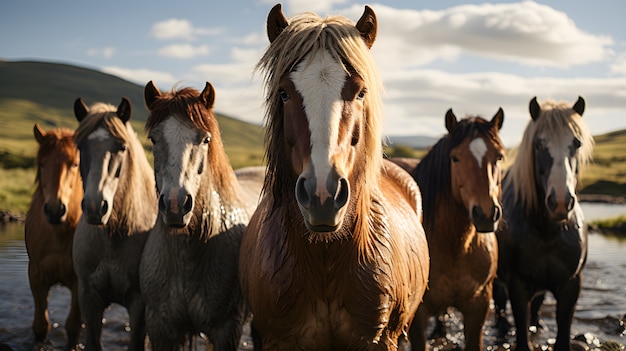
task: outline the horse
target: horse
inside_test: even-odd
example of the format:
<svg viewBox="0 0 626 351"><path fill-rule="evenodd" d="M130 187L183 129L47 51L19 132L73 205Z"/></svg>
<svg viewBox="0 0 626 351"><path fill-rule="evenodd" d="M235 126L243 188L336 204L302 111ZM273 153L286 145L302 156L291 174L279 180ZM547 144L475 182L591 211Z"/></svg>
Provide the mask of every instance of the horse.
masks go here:
<svg viewBox="0 0 626 351"><path fill-rule="evenodd" d="M86 329L85 350L101 350L102 319L104 309L113 302L127 308L131 330L128 350L143 350L145 339L145 304L141 294L139 282L139 262L148 234L156 219L157 205L153 171L146 157L143 147L129 121L131 117L131 103L125 96L118 107L104 103L96 103L88 107L81 97L75 101L74 110L76 118L80 122L74 138L80 151L80 172L83 180L84 196L82 202L83 215L77 226L73 247L73 260L79 282L79 301Z"/></svg>
<svg viewBox="0 0 626 351"><path fill-rule="evenodd" d="M449 307L456 307L463 315L465 350L482 350L482 328L488 313L492 295L492 285L497 266L497 246L495 234L502 212L500 201L501 162L506 151L499 134L504 118L504 112L500 108L490 121L478 116L469 116L458 121L451 108L445 115L445 124L448 134L439 139L421 161L414 166L403 160L399 164L409 171L422 190L424 225L430 251L430 274L428 287L410 330L410 341L413 350L426 350L426 331L429 318L443 312Z"/></svg>
<svg viewBox="0 0 626 351"><path fill-rule="evenodd" d="M503 220L496 233L499 247L498 277L494 286L494 299L496 307L496 324L502 336L509 328L505 313L508 292L515 323L517 350L531 350L528 337L529 325L529 305L533 300L532 317L535 322L544 292L551 292L557 301L556 313L557 333L554 351L570 350L570 330L575 307L582 285L582 273L587 257L587 228L575 192L580 172L591 160L594 141L582 116L585 109L585 101L580 95L572 107L568 102L545 101L540 105L535 96L529 103L530 120L525 130L514 161L503 179Z"/></svg>
<svg viewBox="0 0 626 351"><path fill-rule="evenodd" d="M37 343L45 342L50 329L50 322L48 316L48 296L50 288L59 283L71 290L71 303L65 326L67 337L66 350L74 349L78 343L81 327L81 318L77 290L77 280L72 260L72 243L76 226L82 213L80 205L83 193L82 184L79 171L79 153L73 138L74 132L63 128L51 129L46 133L38 124L34 124L34 136L39 145L36 158L36 186L25 221L25 244L29 259L28 270L29 282L35 305L32 329Z"/></svg>
<svg viewBox="0 0 626 351"><path fill-rule="evenodd" d="M243 290L253 316L252 324L261 340L263 350L295 349L306 350L397 350L399 338L405 335L426 288L429 269L428 245L421 223L421 195L416 182L400 167L383 158L381 81L369 49L376 38L377 23L374 11L368 5L356 25L345 17L336 16L323 19L312 13L302 13L287 20L278 3L268 14L267 29L270 44L257 65L257 70L264 72L266 113L265 118L265 136L267 172L262 199L244 234L240 259L240 276Z"/></svg>
<svg viewBox="0 0 626 351"><path fill-rule="evenodd" d="M152 143L154 158L154 172L158 193L158 218L144 249L141 265L141 287L146 303L147 334L155 351L176 349L203 332L215 350L237 350L247 313L237 275L240 243L243 232L259 200L265 173L264 167L245 168L236 173L231 167L224 149L218 122L214 113L215 89L208 81L201 92L190 87L163 93L150 80L144 88L145 102L150 112L145 128Z"/></svg>

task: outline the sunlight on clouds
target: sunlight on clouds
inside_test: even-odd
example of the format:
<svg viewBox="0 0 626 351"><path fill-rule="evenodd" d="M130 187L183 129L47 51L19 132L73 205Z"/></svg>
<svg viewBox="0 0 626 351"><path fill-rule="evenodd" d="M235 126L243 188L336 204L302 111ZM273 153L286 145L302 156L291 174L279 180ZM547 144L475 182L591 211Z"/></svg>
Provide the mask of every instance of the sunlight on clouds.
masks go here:
<svg viewBox="0 0 626 351"><path fill-rule="evenodd" d="M210 51L207 45L198 46L194 46L190 44L173 44L159 49L158 53L160 56L174 58L183 59L187 59L194 58L200 56L207 56Z"/></svg>
<svg viewBox="0 0 626 351"><path fill-rule="evenodd" d="M144 86L148 81L152 80L161 84L174 84L177 80L172 74L168 73L145 69L134 69L112 66L107 67L103 67L102 72L114 75L127 80L138 84Z"/></svg>
<svg viewBox="0 0 626 351"><path fill-rule="evenodd" d="M194 40L197 36L208 35L215 35L221 33L223 30L219 28L208 29L208 28L195 28L190 21L183 19L170 19L165 21L159 22L153 25L151 33L154 37L160 40L182 39L189 40Z"/></svg>
<svg viewBox="0 0 626 351"><path fill-rule="evenodd" d="M116 49L112 47L105 47L107 48L95 49L90 49L86 52L88 56L97 57L102 57L108 59L112 58L116 51Z"/></svg>
<svg viewBox="0 0 626 351"><path fill-rule="evenodd" d="M517 3L499 4L465 5L453 7L439 11L398 9L379 4L373 5L379 21L378 40L374 47L380 44L379 51L386 53L393 52L399 55L388 55L382 64L386 66L395 66L399 68L425 65L441 59L450 61L456 59L463 51L484 57L515 62L525 65L567 68L573 66L606 60L611 54L612 39L607 36L589 34L578 28L574 22L564 13L545 5L541 5L529 0ZM354 5L348 11L349 16L356 21L363 11L362 5Z"/></svg>

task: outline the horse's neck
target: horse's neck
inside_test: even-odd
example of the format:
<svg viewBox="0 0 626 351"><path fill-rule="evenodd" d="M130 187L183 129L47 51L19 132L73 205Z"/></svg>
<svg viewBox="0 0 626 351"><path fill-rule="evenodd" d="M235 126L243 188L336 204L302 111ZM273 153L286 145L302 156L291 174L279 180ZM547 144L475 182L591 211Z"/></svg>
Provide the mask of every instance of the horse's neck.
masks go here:
<svg viewBox="0 0 626 351"><path fill-rule="evenodd" d="M473 224L470 219L468 210L462 205L451 199L439 199L435 208L430 211L424 211L425 217L424 223L429 223L425 230L429 243L445 248L449 248L454 252L466 252L476 237L477 233ZM430 219L425 218L428 212Z"/></svg>

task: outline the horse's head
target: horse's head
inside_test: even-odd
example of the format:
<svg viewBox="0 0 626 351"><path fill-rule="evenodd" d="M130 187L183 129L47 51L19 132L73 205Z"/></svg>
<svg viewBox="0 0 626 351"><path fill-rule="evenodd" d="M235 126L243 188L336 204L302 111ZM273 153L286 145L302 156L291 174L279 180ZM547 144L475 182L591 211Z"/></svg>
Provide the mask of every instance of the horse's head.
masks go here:
<svg viewBox="0 0 626 351"><path fill-rule="evenodd" d="M534 157L534 172L535 182L545 195L543 202L552 220L561 220L567 218L577 202L576 191L579 168L590 158L593 141L581 117L585 109L585 101L581 96L572 107L564 104L559 104L549 101L540 106L535 96L529 103L529 109L535 131L532 141Z"/></svg>
<svg viewBox="0 0 626 351"><path fill-rule="evenodd" d="M80 153L80 171L83 181L84 195L82 203L83 215L88 223L96 225L106 224L111 216L114 199L121 177L128 162L127 123L131 116L131 103L125 96L117 108L103 103L94 104L90 109L80 97L75 101L74 108L75 116L80 123L76 133L76 140Z"/></svg>
<svg viewBox="0 0 626 351"><path fill-rule="evenodd" d="M144 89L145 102L151 113L146 124L146 129L153 146L155 179L159 195L158 207L164 223L170 227L182 228L188 225L193 215L193 209L200 196L199 192L202 179L210 169L212 160L210 156L216 142L220 140L219 130L213 110L215 95L215 89L208 81L202 93L188 87L177 92L162 94L151 80Z"/></svg>
<svg viewBox="0 0 626 351"><path fill-rule="evenodd" d="M269 141L268 162L270 172L280 173L279 167L290 167L285 171L290 175L281 178L295 179L295 198L307 228L314 233L334 232L341 228L358 177L366 178L367 169L380 166L365 163L370 162L375 163L379 157L381 140L377 130L378 111L374 112L371 105L377 103L379 82L369 50L375 39L377 26L374 12L368 6L356 25L341 16L323 19L311 14L300 14L289 23L278 4L272 9L268 17L267 30L271 44L259 65L266 73L270 125L268 129ZM273 160L272 149L277 146L283 150L284 156L282 160Z"/></svg>
<svg viewBox="0 0 626 351"><path fill-rule="evenodd" d="M446 114L446 127L449 133L451 148L449 154L451 191L453 197L464 205L475 227L478 232L494 232L502 213L500 202L501 180L501 161L505 151L498 134L502 126L504 117L503 109L499 109L490 122L478 117L465 118L458 121L451 108Z"/></svg>
<svg viewBox="0 0 626 351"><path fill-rule="evenodd" d="M79 153L73 139L73 133L68 130L57 130L46 132L36 123L34 129L34 136L40 146L37 155L37 179L42 190L44 199L43 213L50 224L58 224L65 223L68 218L70 200L73 192L78 192L82 194L82 189L74 186L79 176Z"/></svg>

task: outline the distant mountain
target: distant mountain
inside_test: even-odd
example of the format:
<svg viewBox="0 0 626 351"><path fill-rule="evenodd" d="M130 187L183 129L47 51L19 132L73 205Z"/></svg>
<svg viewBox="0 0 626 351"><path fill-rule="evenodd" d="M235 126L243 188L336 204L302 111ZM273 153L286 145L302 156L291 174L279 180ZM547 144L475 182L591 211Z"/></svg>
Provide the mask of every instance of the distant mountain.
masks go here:
<svg viewBox="0 0 626 351"><path fill-rule="evenodd" d="M403 145L416 149L427 149L434 145L440 138L425 136L388 136L390 146L394 146Z"/></svg>

